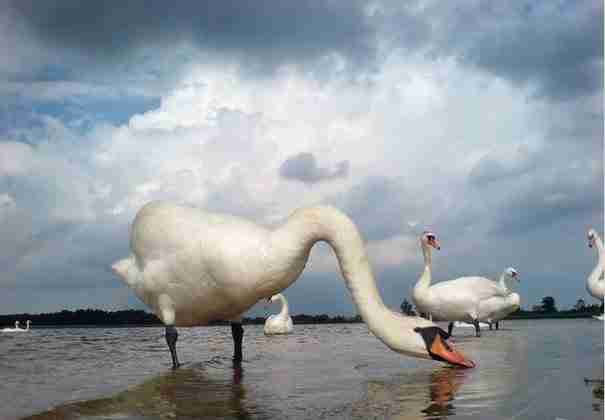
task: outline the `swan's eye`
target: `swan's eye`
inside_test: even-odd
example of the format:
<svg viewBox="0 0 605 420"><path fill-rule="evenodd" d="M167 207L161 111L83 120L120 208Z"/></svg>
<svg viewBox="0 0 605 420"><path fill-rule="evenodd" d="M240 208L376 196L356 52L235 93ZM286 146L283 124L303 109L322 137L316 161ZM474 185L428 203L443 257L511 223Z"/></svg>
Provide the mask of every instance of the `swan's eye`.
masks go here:
<svg viewBox="0 0 605 420"><path fill-rule="evenodd" d="M428 240L435 240L435 236L431 234L426 236Z"/></svg>

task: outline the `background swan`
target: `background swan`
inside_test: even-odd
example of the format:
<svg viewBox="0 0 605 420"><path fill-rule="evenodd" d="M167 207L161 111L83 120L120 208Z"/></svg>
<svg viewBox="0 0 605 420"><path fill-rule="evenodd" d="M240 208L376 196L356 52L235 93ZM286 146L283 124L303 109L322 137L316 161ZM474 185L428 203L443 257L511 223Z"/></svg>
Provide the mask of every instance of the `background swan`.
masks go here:
<svg viewBox="0 0 605 420"><path fill-rule="evenodd" d="M595 246L597 253L597 264L587 279L586 288L590 295L601 301L601 315L595 318L603 320L603 306L605 290L605 254L603 251L603 243L599 235L594 229L590 229L587 234L588 240L588 246L591 247Z"/></svg>
<svg viewBox="0 0 605 420"><path fill-rule="evenodd" d="M20 328L20 324L19 321L15 321L15 327L13 328L4 328L1 330L0 331L5 332L22 332L29 331L30 327L30 322L28 319L26 322L26 328Z"/></svg>
<svg viewBox="0 0 605 420"><path fill-rule="evenodd" d="M496 329L499 329L499 321L511 313L516 311L520 306L520 298L519 294L511 292L508 283L513 280L520 281L518 273L514 268L509 267L500 275L499 286L508 292L508 295L504 297L496 296L480 302L479 309L479 321L486 321L491 329L493 324L495 324Z"/></svg>
<svg viewBox="0 0 605 420"><path fill-rule="evenodd" d="M289 315L289 309L287 301L284 295L279 293L270 297L269 302L275 302L280 301L282 305L280 312L277 314L270 315L266 320L264 326L264 335L285 334L289 334L293 332L293 323L292 319Z"/></svg>
<svg viewBox="0 0 605 420"><path fill-rule="evenodd" d="M463 321L475 324L476 336L480 336L479 313L479 305L481 301L497 296L505 297L508 293L493 281L482 277L463 277L431 285L431 279L432 259L431 248L440 249L435 233L429 232L424 232L419 239L424 258L425 267L421 276L413 289L412 298L416 306L421 313L429 314L429 319L433 319L445 321L450 321L447 334L451 334L455 321Z"/></svg>
<svg viewBox="0 0 605 420"><path fill-rule="evenodd" d="M130 242L132 254L111 266L166 325L166 340L172 356L173 367L179 366L176 350L177 332L175 326L205 325L216 319L234 320L238 318L260 300L268 298L291 285L299 276L304 268L312 246L319 241L326 241L333 249L338 260L343 278L359 313L372 333L392 350L414 357L434 359L465 367L474 367L473 363L451 348L443 339L448 335L435 324L418 317L406 317L387 308L379 295L361 236L352 221L336 208L320 206L301 209L293 213L280 227L270 230L238 217L206 212L198 209L165 202L151 202L139 210L132 224ZM232 323L234 346L234 361L241 362L243 330L241 323Z"/></svg>

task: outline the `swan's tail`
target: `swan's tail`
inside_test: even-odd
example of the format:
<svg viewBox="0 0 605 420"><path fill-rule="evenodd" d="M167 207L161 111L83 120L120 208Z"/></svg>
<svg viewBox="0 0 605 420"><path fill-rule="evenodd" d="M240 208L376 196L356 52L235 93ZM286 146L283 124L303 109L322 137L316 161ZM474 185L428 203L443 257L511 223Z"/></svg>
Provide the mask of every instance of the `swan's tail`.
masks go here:
<svg viewBox="0 0 605 420"><path fill-rule="evenodd" d="M137 284L140 274L140 272L136 264L133 256L132 255L127 258L119 260L112 265L112 270L122 278L128 285L132 287L136 282Z"/></svg>

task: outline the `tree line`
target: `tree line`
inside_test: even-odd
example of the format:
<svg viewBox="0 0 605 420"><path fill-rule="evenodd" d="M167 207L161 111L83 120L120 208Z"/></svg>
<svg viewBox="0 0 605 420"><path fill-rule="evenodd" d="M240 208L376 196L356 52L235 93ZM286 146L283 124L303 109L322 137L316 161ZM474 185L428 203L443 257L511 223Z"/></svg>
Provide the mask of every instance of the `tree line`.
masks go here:
<svg viewBox="0 0 605 420"><path fill-rule="evenodd" d="M98 309L80 309L72 311L67 310L51 313L29 314L30 313L0 315L0 326L13 326L16 320L23 324L30 319L33 327L40 326L128 326L136 325L141 326L161 326L162 322L153 314L142 310L126 309L128 310L109 311ZM554 317L565 318L588 317L602 313L602 307L597 304L587 304L581 297L573 307L566 310L559 310L553 297L545 296L538 305L533 305L531 310L520 309L509 315L507 319L532 318L547 318ZM315 315L299 314L291 316L294 324L322 324L355 323L363 322L359 315L350 317L341 315L331 316L324 314ZM401 312L408 315L417 315L414 306L404 298L400 306ZM266 317L246 317L242 319L244 324L264 324ZM228 321L214 321L210 325L227 325Z"/></svg>
<svg viewBox="0 0 605 420"><path fill-rule="evenodd" d="M67 310L51 313L30 314L28 313L0 315L0 326L13 326L16 320L23 324L28 320L32 321L32 327L43 326L130 326L134 325L145 326L161 326L162 322L153 314L142 310L130 310L108 311L97 309L80 309L72 311ZM362 322L360 315L350 317L339 315L333 317L326 314L314 315L300 314L292 316L293 322L297 324L353 323ZM244 324L264 324L266 317L246 318L242 319ZM227 325L228 321L214 321L210 325Z"/></svg>

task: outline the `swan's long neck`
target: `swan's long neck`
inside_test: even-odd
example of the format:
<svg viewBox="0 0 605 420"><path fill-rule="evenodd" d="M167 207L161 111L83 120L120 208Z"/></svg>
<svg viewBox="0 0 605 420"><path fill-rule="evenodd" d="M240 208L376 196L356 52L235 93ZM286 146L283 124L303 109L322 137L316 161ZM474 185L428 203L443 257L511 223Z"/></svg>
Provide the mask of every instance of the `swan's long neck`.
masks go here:
<svg viewBox="0 0 605 420"><path fill-rule="evenodd" d="M431 268L432 266L432 256L430 248L422 241L421 244L424 260L424 270L415 286L416 291L422 290L426 290L430 287L432 278Z"/></svg>
<svg viewBox="0 0 605 420"><path fill-rule="evenodd" d="M511 291L508 285L507 280L510 278L505 274L507 273L502 273L499 280L499 285L501 289L506 293L504 294L510 295Z"/></svg>
<svg viewBox="0 0 605 420"><path fill-rule="evenodd" d="M384 332L384 320L386 308L376 287L373 275L361 236L353 222L345 215L336 208L320 206L298 210L290 217L284 225L273 232L271 239L274 257L271 264L276 272L275 277L279 278L274 285L278 291L282 290L294 281L303 269L313 245L320 240L328 243L334 251L338 260L342 276L360 315L374 334L380 337ZM281 275L286 269L289 274Z"/></svg>
<svg viewBox="0 0 605 420"><path fill-rule="evenodd" d="M282 304L282 305L281 309L279 313L279 317L284 318L290 317L289 316L289 309L287 301L285 297L281 294L279 294L279 298Z"/></svg>
<svg viewBox="0 0 605 420"><path fill-rule="evenodd" d="M597 264L591 273L588 279L589 285L596 285L599 281L603 281L601 279L603 272L605 269L605 254L603 251L603 243L601 239L598 235L595 235L595 241L594 239L595 246L597 250L598 259Z"/></svg>

